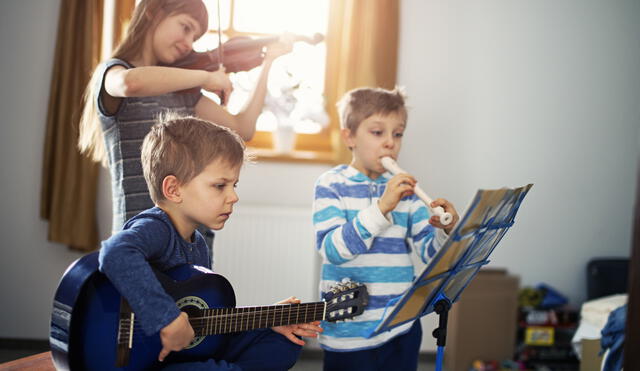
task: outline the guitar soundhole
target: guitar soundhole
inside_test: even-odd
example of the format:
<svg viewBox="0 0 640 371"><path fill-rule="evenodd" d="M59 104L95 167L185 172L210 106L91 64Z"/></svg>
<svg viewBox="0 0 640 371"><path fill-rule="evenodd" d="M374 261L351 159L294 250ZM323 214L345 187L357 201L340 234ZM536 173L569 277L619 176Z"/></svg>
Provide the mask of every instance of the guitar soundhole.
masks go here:
<svg viewBox="0 0 640 371"><path fill-rule="evenodd" d="M187 313L190 319L191 318L202 316L202 310L209 309L208 304L202 299L198 297L194 296L189 296L182 298L176 302L177 305L180 310ZM195 347L202 342L205 338L205 336L196 336L194 339L185 349L190 349ZM199 332L195 328L196 334Z"/></svg>
<svg viewBox="0 0 640 371"><path fill-rule="evenodd" d="M181 311L186 312L189 316L191 319L201 313L200 312L198 308L194 306L186 306L188 307L183 307L182 306Z"/></svg>

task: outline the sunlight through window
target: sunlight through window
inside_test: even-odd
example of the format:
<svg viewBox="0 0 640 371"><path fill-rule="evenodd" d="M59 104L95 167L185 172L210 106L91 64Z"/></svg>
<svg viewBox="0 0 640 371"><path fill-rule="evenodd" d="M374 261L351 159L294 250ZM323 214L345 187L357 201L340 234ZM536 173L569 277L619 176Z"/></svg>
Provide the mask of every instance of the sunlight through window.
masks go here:
<svg viewBox="0 0 640 371"><path fill-rule="evenodd" d="M314 45L302 42L296 42L291 53L280 57L275 61L270 72L265 108L257 123L257 131L274 131L283 126L291 127L296 133L313 134L320 132L328 123L328 117L324 109L324 101L323 97L326 47L324 42ZM286 32L311 38L317 33L326 34L329 5L328 0L220 0L220 21L224 42L235 36L258 38L279 35ZM237 113L247 101L259 75L259 67L250 71L233 73L230 77L234 85L234 91L228 103L229 112ZM218 48L218 0L205 0L209 15L209 31L194 45L194 49L200 51ZM213 99L218 100L215 95L207 94Z"/></svg>

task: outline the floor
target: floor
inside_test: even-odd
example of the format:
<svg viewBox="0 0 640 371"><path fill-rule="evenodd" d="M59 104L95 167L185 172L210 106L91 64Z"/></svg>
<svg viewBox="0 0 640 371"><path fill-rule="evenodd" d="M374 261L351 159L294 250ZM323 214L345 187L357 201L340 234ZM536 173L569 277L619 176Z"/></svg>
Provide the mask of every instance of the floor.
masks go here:
<svg viewBox="0 0 640 371"><path fill-rule="evenodd" d="M300 359L291 370L294 371L315 371L322 370L322 364L321 353L318 351L303 351ZM47 351L49 349L0 349L0 363L11 361L20 358ZM436 369L432 357L428 355L425 356L421 355L418 371L432 371Z"/></svg>
<svg viewBox="0 0 640 371"><path fill-rule="evenodd" d="M303 351L301 357L294 367L290 370L295 371L315 371L322 370L322 357L320 351ZM419 362L417 371L434 371L435 369L434 356L429 354L423 355L421 354Z"/></svg>
<svg viewBox="0 0 640 371"><path fill-rule="evenodd" d="M44 351L47 351L47 349L40 351L41 350L9 349L0 349L0 363L3 363L15 360L16 359L26 357L34 354L41 353Z"/></svg>

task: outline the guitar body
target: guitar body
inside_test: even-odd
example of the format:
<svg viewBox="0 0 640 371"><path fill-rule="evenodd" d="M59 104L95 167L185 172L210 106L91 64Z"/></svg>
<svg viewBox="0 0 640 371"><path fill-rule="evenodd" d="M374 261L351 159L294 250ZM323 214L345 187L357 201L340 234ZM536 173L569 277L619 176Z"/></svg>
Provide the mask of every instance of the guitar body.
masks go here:
<svg viewBox="0 0 640 371"><path fill-rule="evenodd" d="M105 275L98 271L98 252L86 255L68 268L61 280L54 298L50 336L50 341L53 359L57 369L86 370L142 370L156 368L159 364L157 358L162 348L159 333L148 337L140 330L134 332L131 350L127 349L128 361L125 367L116 367L116 360L119 356L118 337L121 315L121 296ZM223 277L203 268L185 265L165 272L158 277L168 294L174 298L180 308L188 313L190 308L226 308L235 306L235 295L229 282ZM212 335L196 338L190 347L180 352L172 352L164 362L207 359L212 357L225 343L228 335ZM128 344L128 338L120 341Z"/></svg>
<svg viewBox="0 0 640 371"><path fill-rule="evenodd" d="M140 370L157 369L161 364L156 360L162 348L159 333L146 336L135 322L135 316L128 305L105 275L98 271L98 253L94 252L78 259L67 269L60 282L54 298L50 332L50 343L53 360L58 370ZM176 302L177 307L189 314L189 321L197 336L188 347L179 352L171 352L164 362L179 362L221 358L230 333L322 320L331 321L345 320L361 314L368 301L366 286L350 282L343 283L333 288L321 302L235 308L235 295L229 282L222 276L202 267L183 265L162 273L154 272L165 290Z"/></svg>

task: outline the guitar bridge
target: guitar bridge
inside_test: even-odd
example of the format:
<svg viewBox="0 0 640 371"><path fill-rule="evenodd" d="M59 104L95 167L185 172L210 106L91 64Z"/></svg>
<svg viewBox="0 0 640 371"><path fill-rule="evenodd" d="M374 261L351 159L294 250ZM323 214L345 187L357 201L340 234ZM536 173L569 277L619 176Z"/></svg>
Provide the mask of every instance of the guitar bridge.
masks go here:
<svg viewBox="0 0 640 371"><path fill-rule="evenodd" d="M135 315L127 301L121 296L119 319L118 323L117 346L115 367L121 368L127 365L129 361L130 351L133 344L133 336Z"/></svg>

